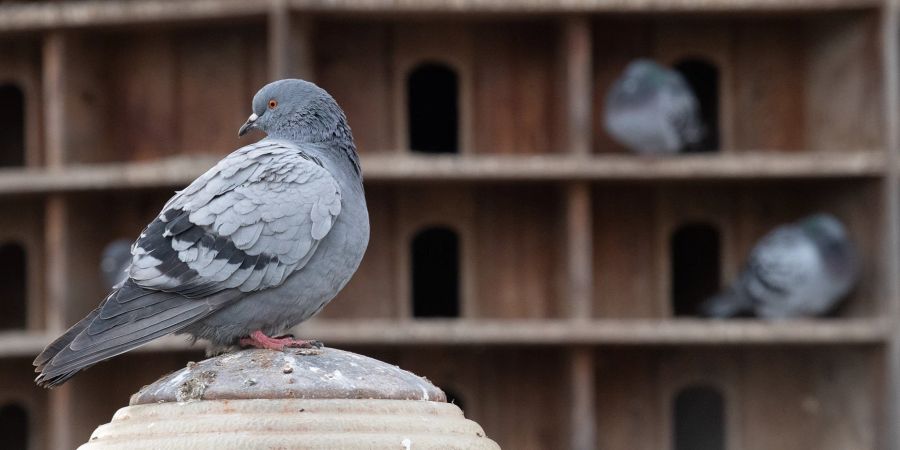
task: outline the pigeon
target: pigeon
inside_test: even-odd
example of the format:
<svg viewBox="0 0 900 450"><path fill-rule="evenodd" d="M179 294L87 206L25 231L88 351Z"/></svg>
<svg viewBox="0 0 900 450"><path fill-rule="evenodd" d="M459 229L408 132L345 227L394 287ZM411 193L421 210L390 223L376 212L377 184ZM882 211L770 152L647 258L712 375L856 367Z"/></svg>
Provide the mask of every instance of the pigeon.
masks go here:
<svg viewBox="0 0 900 450"><path fill-rule="evenodd" d="M687 150L701 142L705 135L705 128L700 117L699 102L687 82L680 73L647 59L637 59L627 66L622 76L614 82L605 99L604 126L611 137L629 149L640 154L673 154Z"/></svg>
<svg viewBox="0 0 900 450"><path fill-rule="evenodd" d="M106 285L106 289L112 289L127 278L127 271L130 266L132 258L131 251L131 241L126 239L118 239L107 244L102 253L100 264L100 271Z"/></svg>
<svg viewBox="0 0 900 450"><path fill-rule="evenodd" d="M856 285L860 272L860 260L843 224L831 214L815 214L797 222L780 226L763 237L752 250L745 267L733 284L701 305L701 313L708 317L725 318L748 313L767 319L781 319L823 315L833 309Z"/></svg>
<svg viewBox="0 0 900 450"><path fill-rule="evenodd" d="M231 153L181 191L177 191L131 246L132 261L127 276L93 311L50 344L35 360L38 386L56 387L83 369L168 334L184 334L209 343L210 348L230 349L238 346L282 350L287 347L308 347L312 342L279 334L318 313L348 282L361 261L369 240L369 223L359 159L345 115L333 98L324 90L306 80L288 79L268 83L252 99L252 113L238 131L239 137L254 129L267 133L267 137Z"/></svg>

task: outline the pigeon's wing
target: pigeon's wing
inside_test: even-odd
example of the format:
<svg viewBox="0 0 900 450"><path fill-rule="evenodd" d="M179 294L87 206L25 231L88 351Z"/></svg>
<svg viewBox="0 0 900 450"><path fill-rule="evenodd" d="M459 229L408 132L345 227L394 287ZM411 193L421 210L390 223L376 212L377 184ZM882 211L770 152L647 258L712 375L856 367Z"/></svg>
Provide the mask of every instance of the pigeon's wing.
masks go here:
<svg viewBox="0 0 900 450"><path fill-rule="evenodd" d="M133 257L128 279L84 319L47 347L35 361L39 375L36 381L43 386L58 385L85 368L159 337L179 330L211 314L244 293L278 286L292 273L305 265L340 213L341 197L338 184L316 159L290 143L265 140L236 151L171 199L159 215L143 232L132 248Z"/></svg>
<svg viewBox="0 0 900 450"><path fill-rule="evenodd" d="M314 254L319 243L330 230L341 210L341 193L337 182L318 160L290 142L265 140L235 152L170 200L156 219L144 231L134 245L130 277L136 284L145 288L174 293L190 298L202 298L227 289L250 292L278 286L292 273L302 268Z"/></svg>
<svg viewBox="0 0 900 450"><path fill-rule="evenodd" d="M763 238L753 250L749 259L745 274L742 278L745 290L754 303L786 304L816 276L816 272L821 268L817 252L813 243L796 226L788 225L778 228Z"/></svg>
<svg viewBox="0 0 900 450"><path fill-rule="evenodd" d="M688 84L681 75L672 70L660 90L659 99L660 108L664 111L665 116L681 140L681 146L688 146L699 143L705 135L705 128L700 118L700 108L698 100Z"/></svg>

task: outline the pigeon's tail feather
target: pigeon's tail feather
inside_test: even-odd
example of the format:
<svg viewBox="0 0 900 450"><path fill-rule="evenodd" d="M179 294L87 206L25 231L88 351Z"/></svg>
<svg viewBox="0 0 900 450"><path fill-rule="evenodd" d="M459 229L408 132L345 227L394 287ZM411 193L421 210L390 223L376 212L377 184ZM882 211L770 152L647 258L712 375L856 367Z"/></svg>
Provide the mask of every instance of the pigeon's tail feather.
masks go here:
<svg viewBox="0 0 900 450"><path fill-rule="evenodd" d="M700 305L700 314L705 317L716 318L731 318L749 312L752 308L752 304L745 299L738 291L733 288L728 288L710 298Z"/></svg>
<svg viewBox="0 0 900 450"><path fill-rule="evenodd" d="M67 330L63 335L59 337L46 347L36 358L33 362L35 367L35 372L40 372L46 364L64 348L70 344L75 338L79 334L95 319L99 312L101 307L97 307L83 319Z"/></svg>
<svg viewBox="0 0 900 450"><path fill-rule="evenodd" d="M53 342L35 361L39 374L34 382L43 387L54 387L63 383L80 371L102 361L123 353L164 335L177 331L211 314L227 302L222 295L205 299L188 299L176 294L143 289L128 281L122 288L110 295L104 303L60 338Z"/></svg>

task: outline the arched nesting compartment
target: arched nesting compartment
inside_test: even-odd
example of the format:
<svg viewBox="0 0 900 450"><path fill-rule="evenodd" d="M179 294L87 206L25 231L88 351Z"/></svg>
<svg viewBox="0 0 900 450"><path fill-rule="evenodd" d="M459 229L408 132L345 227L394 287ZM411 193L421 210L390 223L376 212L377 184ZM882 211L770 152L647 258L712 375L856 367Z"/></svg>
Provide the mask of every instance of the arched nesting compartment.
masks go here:
<svg viewBox="0 0 900 450"><path fill-rule="evenodd" d="M673 450L725 450L725 398L719 390L710 386L700 385L687 387L678 392L674 398L673 417Z"/></svg>
<svg viewBox="0 0 900 450"><path fill-rule="evenodd" d="M412 304L413 316L419 318L460 317L460 241L458 235L454 230L444 227L431 227L420 231L413 237L411 246Z"/></svg>
<svg viewBox="0 0 900 450"><path fill-rule="evenodd" d="M27 324L27 258L25 248L18 243L12 242L0 244L0 330L25 329Z"/></svg>
<svg viewBox="0 0 900 450"><path fill-rule="evenodd" d="M720 263L721 242L719 230L710 223L685 223L672 233L670 241L670 261L672 310L675 316L696 315L702 302L719 290L721 274Z"/></svg>
<svg viewBox="0 0 900 450"><path fill-rule="evenodd" d="M416 66L408 75L406 84L407 94L408 133L409 147L412 151L426 153L459 153L459 77L454 69L445 64L429 62Z"/></svg>
<svg viewBox="0 0 900 450"><path fill-rule="evenodd" d="M14 84L0 84L0 125L0 162L0 167L11 167L24 166L25 162L25 97L21 88Z"/></svg>
<svg viewBox="0 0 900 450"><path fill-rule="evenodd" d="M720 73L716 65L706 60L698 58L686 58L677 62L674 67L687 81L698 100L702 122L704 123L706 132L703 140L691 148L685 150L689 152L714 152L720 150L719 108L720 94Z"/></svg>

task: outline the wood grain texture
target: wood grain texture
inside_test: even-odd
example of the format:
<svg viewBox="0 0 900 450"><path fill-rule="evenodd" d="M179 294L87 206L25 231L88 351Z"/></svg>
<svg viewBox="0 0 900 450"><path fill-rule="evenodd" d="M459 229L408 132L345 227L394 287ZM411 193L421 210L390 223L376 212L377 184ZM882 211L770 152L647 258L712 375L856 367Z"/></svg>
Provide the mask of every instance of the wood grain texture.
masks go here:
<svg viewBox="0 0 900 450"><path fill-rule="evenodd" d="M350 21L324 21L317 24L313 39L316 43L314 61L316 83L330 92L344 110L354 135L358 150L362 155L379 152L392 152L400 147L394 135L393 112L394 85L391 79L392 73L391 29L387 24Z"/></svg>
<svg viewBox="0 0 900 450"><path fill-rule="evenodd" d="M681 389L691 386L710 386L721 391L725 400L726 445L730 448L749 450L780 448L876 448L875 441L878 430L873 417L878 414L880 390L878 386L878 352L836 348L805 350L787 348L767 350L749 348L740 351L682 349L665 351L648 349L638 352L618 349L598 352L597 399L599 411L598 430L601 448L616 449L649 448L671 449L673 398ZM646 427L647 422L663 425L656 427Z"/></svg>
<svg viewBox="0 0 900 450"><path fill-rule="evenodd" d="M559 45L557 41L560 34L558 27L546 22L504 24L486 24L473 27L472 32L477 38L474 54L474 89L471 93L474 99L474 148L477 153L550 153L564 151L561 133L552 126L554 119L552 115L558 108L556 104L564 93L554 90L559 84L554 66L554 52Z"/></svg>

